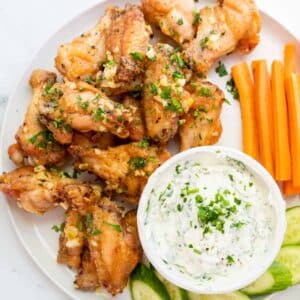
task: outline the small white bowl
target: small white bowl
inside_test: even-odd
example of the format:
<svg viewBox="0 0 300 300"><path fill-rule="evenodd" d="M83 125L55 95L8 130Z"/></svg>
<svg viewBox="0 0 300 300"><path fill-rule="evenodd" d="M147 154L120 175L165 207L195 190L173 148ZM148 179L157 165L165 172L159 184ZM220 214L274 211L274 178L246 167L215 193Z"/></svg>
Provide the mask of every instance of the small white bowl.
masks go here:
<svg viewBox="0 0 300 300"><path fill-rule="evenodd" d="M278 186L270 174L258 162L242 152L230 148L215 146L205 146L203 147L193 148L175 155L167 161L151 175L140 199L137 215L137 221L140 240L146 256L151 263L160 274L172 283L182 288L198 294L218 294L229 293L241 289L254 281L265 272L275 259L280 249L286 228L286 223L285 212L286 206ZM270 245L270 249L263 262L259 264L244 276L240 276L231 283L224 286L216 286L208 288L193 285L189 280L183 280L173 271L168 268L166 264L162 263L157 251L146 237L144 224L145 216L145 212L150 193L159 183L159 182L170 168L174 167L180 162L199 157L205 153L221 153L240 161L245 165L250 172L259 178L272 194L272 202L275 212L275 216L276 228L274 232L275 237Z"/></svg>

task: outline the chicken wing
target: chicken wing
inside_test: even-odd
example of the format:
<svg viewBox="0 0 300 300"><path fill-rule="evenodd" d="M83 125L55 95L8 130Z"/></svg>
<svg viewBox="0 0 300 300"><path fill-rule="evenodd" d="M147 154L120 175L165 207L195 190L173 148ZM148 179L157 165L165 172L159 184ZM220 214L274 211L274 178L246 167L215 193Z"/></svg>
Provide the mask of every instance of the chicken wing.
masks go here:
<svg viewBox="0 0 300 300"><path fill-rule="evenodd" d="M190 74L179 52L174 51L174 48L166 44L157 44L154 48L156 60L149 63L146 70L143 94L142 104L144 111L147 136L162 144L166 144L176 133L178 129L178 124L179 116L188 111L193 101L188 92L183 89L187 79L189 78Z"/></svg>
<svg viewBox="0 0 300 300"><path fill-rule="evenodd" d="M253 49L259 42L259 34L261 27L261 22L259 13L255 5L254 0L219 0L218 5L211 7L206 7L200 10L198 21L198 25L196 38L189 43L184 52L184 59L199 73L205 75L216 60L238 48L247 53Z"/></svg>
<svg viewBox="0 0 300 300"><path fill-rule="evenodd" d="M42 70L34 70L30 79L30 83L33 90L33 96L26 113L24 122L20 127L16 135L17 144L11 145L8 150L9 157L18 165L28 164L39 165L39 164L48 165L56 164L62 161L65 155L65 151L63 147L58 144L54 139L53 134L42 125L39 120L39 113L38 108L39 102L46 87L53 84L56 79L56 74ZM56 96L54 93L53 95L54 99Z"/></svg>
<svg viewBox="0 0 300 300"><path fill-rule="evenodd" d="M119 193L134 197L132 200L138 201L141 192L149 177L154 171L158 167L171 156L167 150L141 142L137 143L133 143L110 148L108 150L92 149L83 148L79 146L70 146L69 150L73 156L77 158L76 166L81 170L88 170L106 181L107 185L106 189L115 191Z"/></svg>
<svg viewBox="0 0 300 300"><path fill-rule="evenodd" d="M142 257L142 250L138 236L136 221L136 216L135 212L129 212L123 219L121 214L116 205L106 198L103 198L99 207L94 207L92 214L92 222L91 226L99 230L100 234L94 235L89 235L88 242L91 256L95 264L97 272L99 283L108 290L108 292L114 295L121 292L127 284L130 274Z"/></svg>
<svg viewBox="0 0 300 300"><path fill-rule="evenodd" d="M58 101L54 102L50 99L44 96L40 102L39 109L40 114L49 120L63 124L81 132L93 131L100 132L110 132L122 138L127 138L130 134L128 127L134 118L131 110L126 108L120 103L113 101L106 96L103 92L84 82L79 81L75 82L57 83L51 87L50 92L53 90L57 90L61 91L61 95Z"/></svg>
<svg viewBox="0 0 300 300"><path fill-rule="evenodd" d="M84 79L93 84L104 89L106 93L113 94L118 94L133 90L142 83L141 81L151 29L145 22L143 14L137 5L127 4L124 10L114 6L108 7L104 15L98 23L95 28L87 32L74 40L71 43L60 46L56 60L56 65L60 72L70 80Z"/></svg>
<svg viewBox="0 0 300 300"><path fill-rule="evenodd" d="M61 264L65 264L71 268L78 269L81 264L81 255L83 250L84 242L84 234L83 230L84 230L82 221L82 217L77 211L73 210L68 210L66 213L66 218L64 224L64 228L60 235L59 242L59 249L57 258L57 262Z"/></svg>
<svg viewBox="0 0 300 300"><path fill-rule="evenodd" d="M184 0L186 1L178 0L142 0L141 2L143 11L147 20L148 21L160 27L161 31L165 34L173 38L178 43L182 44L193 39L195 31L193 26L195 5L193 0Z"/></svg>
<svg viewBox="0 0 300 300"><path fill-rule="evenodd" d="M189 112L182 117L182 124L179 129L180 143L180 151L183 151L193 147L215 144L220 137L222 131L222 127L220 119L220 113L222 108L222 104L224 100L224 93L215 85L206 81L194 80L185 88L190 92L194 99L194 102Z"/></svg>
<svg viewBox="0 0 300 300"><path fill-rule="evenodd" d="M87 206L97 203L101 194L101 190L100 187L81 183L74 179L68 178L65 172L59 172L55 170L48 171L45 167L41 166L33 167L30 166L26 167L22 167L0 176L0 191L16 199L18 205L26 211L31 213L42 214L52 209L60 204L67 209L69 207L80 210L85 210Z"/></svg>

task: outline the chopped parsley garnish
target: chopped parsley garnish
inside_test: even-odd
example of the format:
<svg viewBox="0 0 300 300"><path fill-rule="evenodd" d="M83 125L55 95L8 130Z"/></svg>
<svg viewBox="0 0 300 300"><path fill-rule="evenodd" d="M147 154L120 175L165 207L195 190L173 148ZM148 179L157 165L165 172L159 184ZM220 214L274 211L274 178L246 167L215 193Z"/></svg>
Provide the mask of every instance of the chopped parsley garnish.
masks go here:
<svg viewBox="0 0 300 300"><path fill-rule="evenodd" d="M176 165L175 170L176 170L176 174L180 174L181 172L181 167L178 163L178 165Z"/></svg>
<svg viewBox="0 0 300 300"><path fill-rule="evenodd" d="M122 228L119 224L115 224L111 223L105 221L104 223L109 226L113 228L115 231L122 232Z"/></svg>
<svg viewBox="0 0 300 300"><path fill-rule="evenodd" d="M65 223L61 223L60 225L54 225L50 228L53 230L58 233L59 232L63 232L65 225Z"/></svg>
<svg viewBox="0 0 300 300"><path fill-rule="evenodd" d="M156 85L152 83L150 83L149 87L150 89L150 93L155 96L156 95L158 94L158 89Z"/></svg>
<svg viewBox="0 0 300 300"><path fill-rule="evenodd" d="M194 12L194 17L192 25L194 26L195 25L200 22L201 22L200 14L198 12Z"/></svg>
<svg viewBox="0 0 300 300"><path fill-rule="evenodd" d="M205 37L200 40L200 46L202 51L203 51L207 48L207 44L209 41L209 37L207 36Z"/></svg>
<svg viewBox="0 0 300 300"><path fill-rule="evenodd" d="M137 52L133 52L129 54L133 57L132 58L138 61L143 61L144 57L142 53Z"/></svg>
<svg viewBox="0 0 300 300"><path fill-rule="evenodd" d="M160 94L160 96L162 99L169 100L171 97L171 87L169 86L165 86L167 87L163 88Z"/></svg>
<svg viewBox="0 0 300 300"><path fill-rule="evenodd" d="M96 236L100 234L102 232L97 228L96 227L92 233L93 236Z"/></svg>
<svg viewBox="0 0 300 300"><path fill-rule="evenodd" d="M183 74L177 70L172 74L173 79L184 79L185 78Z"/></svg>
<svg viewBox="0 0 300 300"><path fill-rule="evenodd" d="M200 250L194 248L193 251L195 253L199 255L202 253Z"/></svg>
<svg viewBox="0 0 300 300"><path fill-rule="evenodd" d="M175 62L180 68L184 68L185 66L184 60L182 58L179 53L178 54L177 52L173 54L170 58L173 63Z"/></svg>
<svg viewBox="0 0 300 300"><path fill-rule="evenodd" d="M228 255L227 255L226 259L228 264L231 265L235 262L234 258L232 256Z"/></svg>
<svg viewBox="0 0 300 300"><path fill-rule="evenodd" d="M146 163L146 159L142 157L137 157L135 158L131 158L128 162L129 165L135 169L140 169L145 167L147 162Z"/></svg>
<svg viewBox="0 0 300 300"><path fill-rule="evenodd" d="M177 24L179 25L183 25L183 23L184 23L182 18L181 18L177 20Z"/></svg>
<svg viewBox="0 0 300 300"><path fill-rule="evenodd" d="M177 204L177 209L180 213L182 211L183 207L181 204Z"/></svg>
<svg viewBox="0 0 300 300"><path fill-rule="evenodd" d="M232 227L238 229L239 229L245 225L245 222L239 221L237 222L232 224Z"/></svg>
<svg viewBox="0 0 300 300"><path fill-rule="evenodd" d="M230 180L233 181L234 181L234 178L232 174L230 174L228 175Z"/></svg>
<svg viewBox="0 0 300 300"><path fill-rule="evenodd" d="M103 109L99 107L94 113L93 115L93 119L94 121L98 121L104 118L105 114L106 114L104 110Z"/></svg>
<svg viewBox="0 0 300 300"><path fill-rule="evenodd" d="M166 107L165 106L166 110L168 110L176 112L183 112L183 109L181 104L177 99L173 98L174 99L169 100Z"/></svg>
<svg viewBox="0 0 300 300"><path fill-rule="evenodd" d="M37 145L38 148L43 149L47 148L48 147L53 147L54 141L53 133L46 129L46 130L40 132L34 135L30 138L28 140L29 143Z"/></svg>
<svg viewBox="0 0 300 300"><path fill-rule="evenodd" d="M149 138L146 137L144 138L138 142L138 147L142 149L149 148L150 145Z"/></svg>
<svg viewBox="0 0 300 300"><path fill-rule="evenodd" d="M93 219L91 214L89 212L88 214L87 212L85 221L87 229L91 229L93 226Z"/></svg>
<svg viewBox="0 0 300 300"><path fill-rule="evenodd" d="M205 87L201 87L199 92L198 94L199 96L212 97L212 93L210 89L211 88Z"/></svg>
<svg viewBox="0 0 300 300"><path fill-rule="evenodd" d="M231 103L228 99L224 98L224 102L229 105L231 105Z"/></svg>
<svg viewBox="0 0 300 300"><path fill-rule="evenodd" d="M49 100L54 103L55 106L57 106L57 101L62 95L63 97L63 92L59 89L55 87L53 89L54 83L52 82L48 82L44 90L43 96L47 98Z"/></svg>
<svg viewBox="0 0 300 300"><path fill-rule="evenodd" d="M241 200L235 197L234 200L234 202L238 205L242 204L241 203Z"/></svg>
<svg viewBox="0 0 300 300"><path fill-rule="evenodd" d="M78 216L77 224L76 225L77 229L81 232L83 232L83 224L82 217L80 216Z"/></svg>
<svg viewBox="0 0 300 300"><path fill-rule="evenodd" d="M228 75L228 72L224 64L224 62L223 64L220 60L217 67L215 70L217 74L221 77L223 77Z"/></svg>
<svg viewBox="0 0 300 300"><path fill-rule="evenodd" d="M234 82L233 78L232 78L226 82L226 90L230 93L231 93L233 97L235 100L239 100L239 94Z"/></svg>

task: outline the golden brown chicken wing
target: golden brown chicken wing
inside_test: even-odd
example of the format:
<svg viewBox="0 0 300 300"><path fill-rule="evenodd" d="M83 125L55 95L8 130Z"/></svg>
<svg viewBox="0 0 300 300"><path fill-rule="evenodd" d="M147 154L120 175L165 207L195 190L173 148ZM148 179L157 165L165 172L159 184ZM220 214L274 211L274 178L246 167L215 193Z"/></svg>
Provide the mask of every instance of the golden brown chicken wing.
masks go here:
<svg viewBox="0 0 300 300"><path fill-rule="evenodd" d="M40 102L39 109L40 114L49 120L60 123L82 132L94 131L99 132L110 132L122 138L127 138L130 134L128 127L134 118L131 110L125 107L120 103L113 101L106 96L103 92L84 82L79 81L75 82L57 83L51 87L50 92L55 89L61 91L61 97L55 102L44 96Z"/></svg>
<svg viewBox="0 0 300 300"><path fill-rule="evenodd" d="M193 80L186 88L191 94L194 100L194 102L189 112L182 117L182 124L179 129L180 143L180 151L183 151L193 147L215 144L220 137L222 131L222 127L220 119L220 115L224 98L223 92L215 85L207 81Z"/></svg>
<svg viewBox="0 0 300 300"><path fill-rule="evenodd" d="M191 41L184 52L184 57L197 72L205 75L216 60L238 48L247 53L253 49L259 42L259 34L261 27L261 22L259 13L253 0L220 0L217 6L210 7L206 7L200 10L198 21L197 34L195 39Z"/></svg>
<svg viewBox="0 0 300 300"><path fill-rule="evenodd" d="M80 210L85 211L86 207L93 205L99 200L101 193L100 187L81 183L79 181L69 178L65 172L59 172L55 170L48 171L45 167L41 166L33 167L30 166L26 167L22 167L0 176L0 191L16 199L19 206L29 213L42 214L52 209L60 204L67 209L69 207Z"/></svg>
<svg viewBox="0 0 300 300"><path fill-rule="evenodd" d="M113 94L119 94L124 92L133 90L142 83L141 81L151 29L145 22L143 14L137 5L127 4L124 10L114 6L108 7L104 15L98 23L95 28L85 33L68 44L62 45L59 49L56 61L56 65L60 72L70 80L84 80L104 89L106 93Z"/></svg>
<svg viewBox="0 0 300 300"><path fill-rule="evenodd" d="M60 235L59 242L59 249L57 258L57 262L61 264L65 264L71 268L78 269L81 264L81 255L83 250L84 242L84 230L83 226L82 217L77 211L73 210L68 210L66 213L66 217L63 230Z"/></svg>
<svg viewBox="0 0 300 300"><path fill-rule="evenodd" d="M65 153L64 148L57 143L54 138L52 133L39 122L39 115L38 106L41 98L48 86L52 85L56 81L56 76L54 73L42 70L36 70L31 74L30 83L33 90L33 96L26 113L24 122L20 127L16 135L17 144L15 144L9 147L8 152L11 159L18 165L28 164L35 165L50 165L59 163L64 159ZM53 93L52 97L56 97L55 93Z"/></svg>
<svg viewBox="0 0 300 300"><path fill-rule="evenodd" d="M127 284L130 274L142 257L142 249L139 241L136 222L136 216L135 212L130 212L122 219L122 214L118 209L116 205L106 198L103 198L99 207L93 207L91 227L99 230L99 234L88 236L88 242L91 256L95 264L100 285L107 289L110 294L115 295L123 290Z"/></svg>
<svg viewBox="0 0 300 300"><path fill-rule="evenodd" d="M147 20L148 21L160 27L163 33L173 38L178 43L182 44L193 39L195 30L193 25L194 17L194 11L195 9L194 0L184 0L186 1L178 0L142 0L141 2L143 11Z"/></svg>
<svg viewBox="0 0 300 300"><path fill-rule="evenodd" d="M91 149L83 148L79 146L70 146L69 150L73 156L77 158L78 161L76 167L82 170L88 170L106 181L107 185L107 190L112 190L135 198L131 200L138 201L143 188L146 183L148 178L154 171L158 167L171 156L167 150L154 146L150 146L148 142L142 141L141 142L128 144L107 149L109 150Z"/></svg>
<svg viewBox="0 0 300 300"><path fill-rule="evenodd" d="M144 111L147 136L162 144L166 144L176 133L178 129L178 124L179 116L188 111L193 101L188 92L183 88L190 75L180 54L174 50L174 48L166 44L157 44L154 49L156 58L155 61L149 63L146 70L143 94L142 104Z"/></svg>

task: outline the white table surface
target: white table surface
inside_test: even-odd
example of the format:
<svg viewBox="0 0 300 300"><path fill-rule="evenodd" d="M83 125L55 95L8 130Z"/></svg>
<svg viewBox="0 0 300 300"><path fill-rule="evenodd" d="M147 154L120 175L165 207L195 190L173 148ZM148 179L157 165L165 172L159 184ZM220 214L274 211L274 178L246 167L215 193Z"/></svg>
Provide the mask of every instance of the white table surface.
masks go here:
<svg viewBox="0 0 300 300"><path fill-rule="evenodd" d="M82 10L100 1L98 0L0 0L0 34L1 38L0 55L0 129L7 100L10 93L34 54L47 38L62 25ZM0 234L1 238L0 249L0 299L41 299L45 300L52 299L68 299L39 269L31 260L18 240L2 203L0 203ZM277 19L300 38L299 1L291 0L280 1L276 0L256 0L259 6ZM295 292L295 300L300 298ZM283 295L277 298L283 300Z"/></svg>

